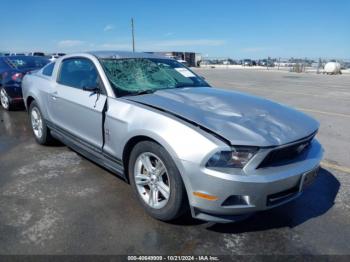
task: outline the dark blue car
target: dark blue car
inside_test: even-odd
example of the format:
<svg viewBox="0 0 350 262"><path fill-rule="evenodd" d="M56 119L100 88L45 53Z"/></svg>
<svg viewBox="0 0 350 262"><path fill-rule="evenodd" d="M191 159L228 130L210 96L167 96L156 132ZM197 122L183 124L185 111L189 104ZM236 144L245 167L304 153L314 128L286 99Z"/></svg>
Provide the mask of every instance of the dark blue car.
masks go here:
<svg viewBox="0 0 350 262"><path fill-rule="evenodd" d="M28 72L37 70L41 68L51 61L47 59L42 57L30 56L2 56L0 59L0 97L1 105L4 109L8 110L12 110L19 106L23 105L22 91L21 84L23 76Z"/></svg>

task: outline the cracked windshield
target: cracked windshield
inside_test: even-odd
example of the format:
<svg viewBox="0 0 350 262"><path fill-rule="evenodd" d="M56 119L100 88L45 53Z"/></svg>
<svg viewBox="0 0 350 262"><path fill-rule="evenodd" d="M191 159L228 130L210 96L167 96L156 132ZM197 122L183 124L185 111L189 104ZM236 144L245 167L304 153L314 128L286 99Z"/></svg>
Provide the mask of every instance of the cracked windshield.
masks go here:
<svg viewBox="0 0 350 262"><path fill-rule="evenodd" d="M161 89L165 89L185 87L191 87L208 86L208 84L201 78L175 60L167 59L132 58L126 59L103 59L102 63L111 84L118 96L153 92Z"/></svg>

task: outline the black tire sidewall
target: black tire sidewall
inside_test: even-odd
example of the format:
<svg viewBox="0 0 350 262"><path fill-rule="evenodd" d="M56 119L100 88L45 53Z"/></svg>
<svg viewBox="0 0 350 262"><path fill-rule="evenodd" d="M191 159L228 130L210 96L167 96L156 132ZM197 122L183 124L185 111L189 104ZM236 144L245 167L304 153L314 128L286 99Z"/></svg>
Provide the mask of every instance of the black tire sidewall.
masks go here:
<svg viewBox="0 0 350 262"><path fill-rule="evenodd" d="M142 205L149 214L153 217L160 220L166 221L170 221L175 219L182 215L187 209L187 197L186 192L180 173L177 168L175 163L168 152L164 148L158 144L154 142L150 141L144 141L137 144L133 149L130 156L128 168L130 182L133 188L135 194L137 198ZM170 182L170 195L169 199L167 203L163 208L159 209L155 209L146 204L142 198L139 194L135 183L134 174L134 169L135 163L139 155L145 152L150 152L156 155L162 160L167 169L168 175Z"/></svg>

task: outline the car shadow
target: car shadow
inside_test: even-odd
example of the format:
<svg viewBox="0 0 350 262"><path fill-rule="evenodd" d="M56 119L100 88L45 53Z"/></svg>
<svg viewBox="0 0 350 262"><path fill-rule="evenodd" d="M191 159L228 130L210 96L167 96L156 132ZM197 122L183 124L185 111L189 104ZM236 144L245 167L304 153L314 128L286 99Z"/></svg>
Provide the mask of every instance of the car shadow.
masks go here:
<svg viewBox="0 0 350 262"><path fill-rule="evenodd" d="M208 225L207 229L211 231L226 233L239 233L256 231L260 231L284 227L288 227L292 228L301 224L308 220L325 214L334 204L334 202L340 187L340 183L332 173L325 169L321 168L318 176L314 183L306 189L300 197L284 205L265 211L256 213L246 220L234 223L224 224L216 224Z"/></svg>
<svg viewBox="0 0 350 262"><path fill-rule="evenodd" d="M209 224L205 221L204 221L196 219L193 218L190 211L188 209L183 215L176 219L171 221L166 222L166 223L179 226L191 226L204 225Z"/></svg>

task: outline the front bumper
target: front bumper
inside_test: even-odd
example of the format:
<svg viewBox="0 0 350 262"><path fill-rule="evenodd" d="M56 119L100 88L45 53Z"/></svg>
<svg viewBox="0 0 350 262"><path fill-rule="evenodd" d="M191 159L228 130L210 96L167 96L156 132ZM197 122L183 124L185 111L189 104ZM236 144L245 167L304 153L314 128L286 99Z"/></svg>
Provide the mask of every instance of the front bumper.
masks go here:
<svg viewBox="0 0 350 262"><path fill-rule="evenodd" d="M257 169L247 168L245 173L241 170L236 170L236 172L226 173L209 169L192 162L181 160L183 169L185 175L184 179L193 216L199 219L217 222L232 222L248 214L278 206L288 202L298 197L303 191L302 187L303 177L306 173L317 169L323 156L323 149L315 138L311 144L306 156L302 160L281 166L277 166ZM216 200L208 200L194 196L192 192L199 192L213 196L217 198Z"/></svg>
<svg viewBox="0 0 350 262"><path fill-rule="evenodd" d="M24 105L24 101L22 97L10 97L9 100L10 98L10 102L12 106L17 107L23 107Z"/></svg>

